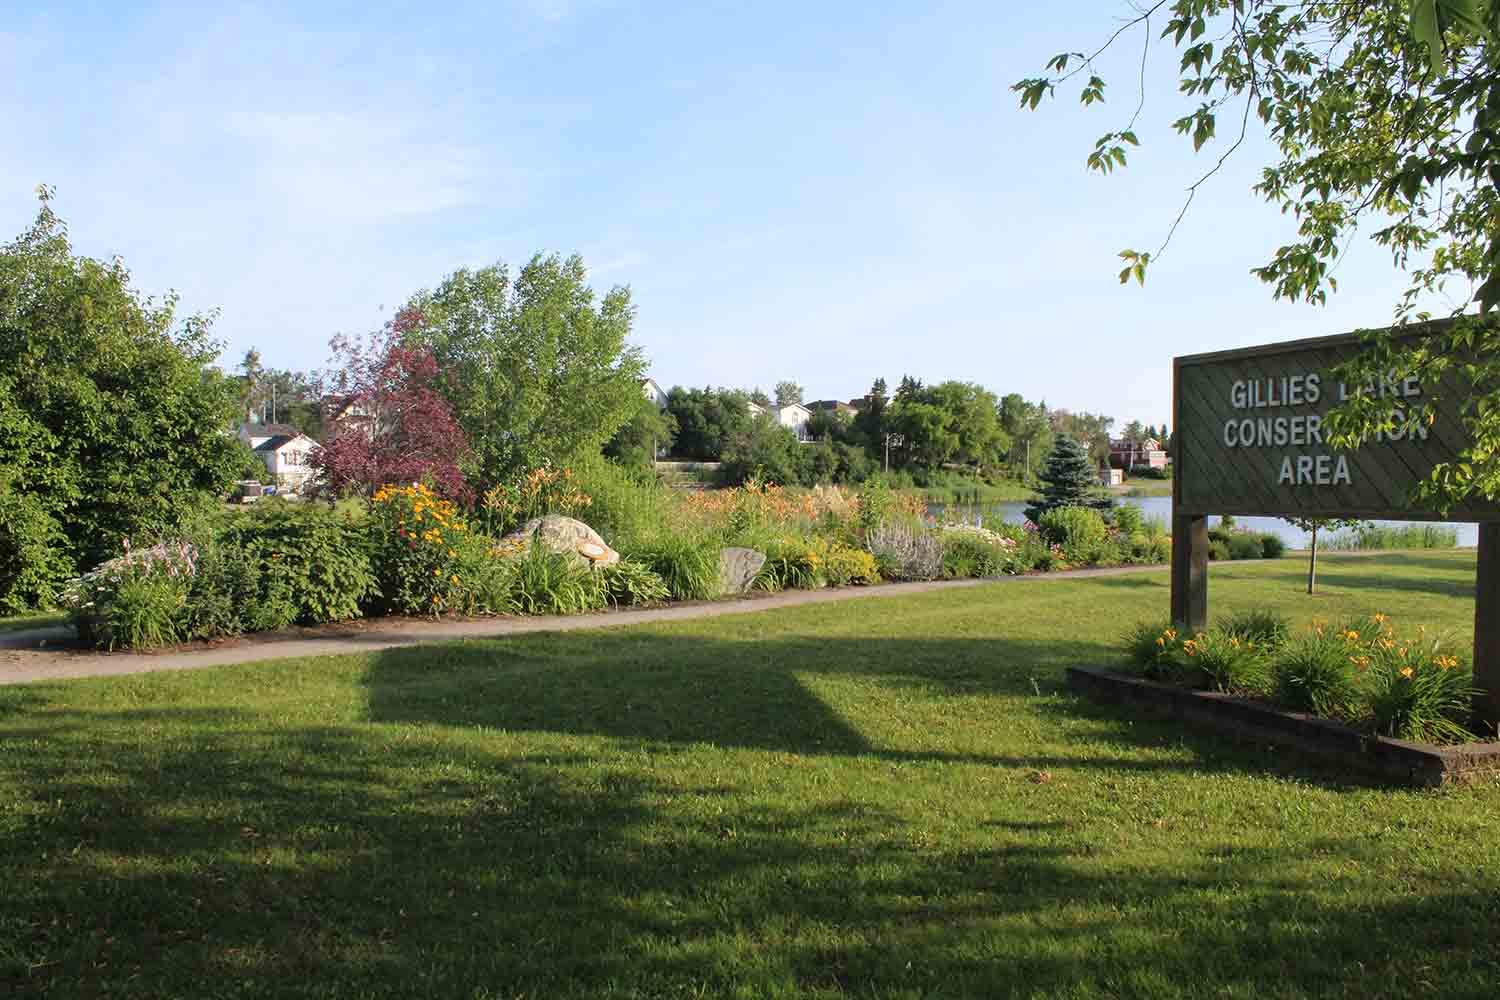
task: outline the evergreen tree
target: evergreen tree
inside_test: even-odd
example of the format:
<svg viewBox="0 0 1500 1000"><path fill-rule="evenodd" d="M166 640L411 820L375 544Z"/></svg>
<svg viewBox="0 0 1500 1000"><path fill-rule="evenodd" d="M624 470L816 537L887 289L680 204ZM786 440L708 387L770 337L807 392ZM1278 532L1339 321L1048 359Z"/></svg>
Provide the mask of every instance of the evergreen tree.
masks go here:
<svg viewBox="0 0 1500 1000"><path fill-rule="evenodd" d="M1096 473L1087 448L1075 439L1066 435L1059 435L1039 476L1042 483L1041 492L1025 510L1026 519L1038 524L1042 515L1052 509L1073 506L1109 510L1113 502L1099 491Z"/></svg>

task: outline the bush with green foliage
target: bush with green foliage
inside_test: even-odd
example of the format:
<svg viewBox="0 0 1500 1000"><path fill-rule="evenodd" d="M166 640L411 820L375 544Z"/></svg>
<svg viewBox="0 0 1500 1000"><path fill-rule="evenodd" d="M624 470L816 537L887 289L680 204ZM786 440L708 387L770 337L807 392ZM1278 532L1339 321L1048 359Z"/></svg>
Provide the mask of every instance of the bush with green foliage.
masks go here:
<svg viewBox="0 0 1500 1000"><path fill-rule="evenodd" d="M634 559L623 559L600 570L607 598L610 604L617 606L664 603L670 599L671 593L665 581L655 572Z"/></svg>
<svg viewBox="0 0 1500 1000"><path fill-rule="evenodd" d="M208 316L176 317L174 297L156 303L133 290L125 264L73 256L63 223L50 211L50 191L44 189L38 218L28 230L0 249L0 468L12 510L24 510L28 522L0 546L0 572L11 585L0 597L10 607L24 599L39 600L79 568L98 565L116 555L122 538L176 537L184 524L218 504L238 472L236 439L225 433L237 412L239 385L216 367L220 347L211 339ZM59 546L51 519L68 539Z"/></svg>
<svg viewBox="0 0 1500 1000"><path fill-rule="evenodd" d="M410 615L501 613L509 610L507 569L499 564L520 552L502 548L489 538L472 530L454 503L436 495L425 483L411 486L380 488L371 500L367 525L373 570L380 595L376 606L385 611Z"/></svg>
<svg viewBox="0 0 1500 1000"><path fill-rule="evenodd" d="M805 538L793 536L772 539L765 546L766 560L754 583L756 589L771 591L790 589L820 589L828 583L825 573L825 555L816 544Z"/></svg>
<svg viewBox="0 0 1500 1000"><path fill-rule="evenodd" d="M1100 511L1085 507L1057 507L1043 513L1038 524L1045 539L1050 543L1061 546L1064 559L1071 564L1094 564L1101 561L1106 552L1109 539L1108 527Z"/></svg>
<svg viewBox="0 0 1500 1000"><path fill-rule="evenodd" d="M1341 631L1320 626L1293 637L1277 650L1271 661L1273 696L1278 703L1290 709L1336 719L1351 719L1357 712L1358 692L1349 645Z"/></svg>
<svg viewBox="0 0 1500 1000"><path fill-rule="evenodd" d="M1264 695L1272 689L1267 657L1271 650L1239 636L1219 629L1213 629L1183 641L1179 653L1181 670L1178 678L1197 687L1227 693Z"/></svg>
<svg viewBox="0 0 1500 1000"><path fill-rule="evenodd" d="M835 542L828 547L824 562L824 574L830 586L868 585L880 582L878 563L874 555L865 550Z"/></svg>
<svg viewBox="0 0 1500 1000"><path fill-rule="evenodd" d="M1130 660L1143 674L1154 679L1170 679L1176 675L1178 654L1183 640L1179 630L1171 622L1165 621L1139 622L1124 634L1123 642Z"/></svg>
<svg viewBox="0 0 1500 1000"><path fill-rule="evenodd" d="M715 539L686 532L664 534L633 549L628 555L654 572L663 580L673 600L710 600L720 595L720 543Z"/></svg>
<svg viewBox="0 0 1500 1000"><path fill-rule="evenodd" d="M942 535L944 576L950 578L994 577L1005 573L1011 567L1013 550L979 536L973 532L945 531Z"/></svg>
<svg viewBox="0 0 1500 1000"><path fill-rule="evenodd" d="M33 609L50 607L56 602L74 566L69 556L69 542L62 526L37 497L0 488L0 615L17 614Z"/></svg>
<svg viewBox="0 0 1500 1000"><path fill-rule="evenodd" d="M198 560L188 596L186 633L189 638L212 639L283 628L293 623L299 612L290 580L284 572L266 572L265 561L253 543L247 544L243 539L226 537L209 531L198 544Z"/></svg>
<svg viewBox="0 0 1500 1000"><path fill-rule="evenodd" d="M1085 507L1097 510L1108 510L1113 502L1101 492L1094 465L1085 446L1068 435L1058 435L1039 477L1042 484L1041 492L1025 510L1025 518L1040 525L1042 516L1050 510L1067 507Z"/></svg>
<svg viewBox="0 0 1500 1000"><path fill-rule="evenodd" d="M372 558L372 539L366 524L349 512L340 512L324 506L269 498L232 518L226 531L230 539L252 548L262 560L263 572L271 577L268 588L288 587L288 598L296 610L296 622L309 625L358 618L381 591Z"/></svg>
<svg viewBox="0 0 1500 1000"><path fill-rule="evenodd" d="M1286 543L1281 537L1273 532L1269 532L1261 535L1262 551L1262 558L1271 559L1280 559L1286 552Z"/></svg>
<svg viewBox="0 0 1500 1000"><path fill-rule="evenodd" d="M1473 711L1473 698L1480 692L1473 684L1472 668L1465 656L1444 652L1442 640L1429 640L1422 636L1387 636L1368 645L1367 662L1362 664L1373 724L1377 733L1399 739L1435 743L1460 743L1477 739L1468 727Z"/></svg>

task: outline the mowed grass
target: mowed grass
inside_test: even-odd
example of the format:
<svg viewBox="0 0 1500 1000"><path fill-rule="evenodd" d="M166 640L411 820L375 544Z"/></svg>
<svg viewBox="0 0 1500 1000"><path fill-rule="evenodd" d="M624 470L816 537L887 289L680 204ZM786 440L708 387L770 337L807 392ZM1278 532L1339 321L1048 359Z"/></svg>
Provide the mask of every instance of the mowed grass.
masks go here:
<svg viewBox="0 0 1500 1000"><path fill-rule="evenodd" d="M1115 663L1118 632L1167 608L1167 576L1021 582L670 625L509 639L256 666L0 689L0 995L151 997L510 997L1487 996L1500 978L1500 787L1421 792L1354 784L1278 751L1232 743L1080 702L1062 690L1065 666ZM1472 552L1325 559L1320 598L1302 595L1302 560L1213 566L1213 609L1275 607L1299 619L1377 610L1468 636L1472 627Z"/></svg>

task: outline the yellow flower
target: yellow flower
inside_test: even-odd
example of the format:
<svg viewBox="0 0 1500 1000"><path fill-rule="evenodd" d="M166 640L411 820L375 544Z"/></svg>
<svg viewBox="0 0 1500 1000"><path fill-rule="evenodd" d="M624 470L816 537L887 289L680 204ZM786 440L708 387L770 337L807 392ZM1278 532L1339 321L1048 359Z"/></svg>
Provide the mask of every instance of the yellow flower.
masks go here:
<svg viewBox="0 0 1500 1000"><path fill-rule="evenodd" d="M457 575L453 575L449 577L452 584L457 584L461 581Z"/></svg>
<svg viewBox="0 0 1500 1000"><path fill-rule="evenodd" d="M1359 632L1352 630L1346 632L1344 637L1349 640L1357 640L1359 637Z"/></svg>
<svg viewBox="0 0 1500 1000"><path fill-rule="evenodd" d="M1158 637L1155 641L1155 644L1159 647L1165 647L1165 639L1162 637Z"/></svg>
<svg viewBox="0 0 1500 1000"><path fill-rule="evenodd" d="M441 575L440 570L435 568L433 572L434 577L437 577Z"/></svg>
<svg viewBox="0 0 1500 1000"><path fill-rule="evenodd" d="M1402 677L1409 679L1413 676L1414 672L1412 667L1408 666L1401 669L1399 672Z"/></svg>
<svg viewBox="0 0 1500 1000"><path fill-rule="evenodd" d="M1373 616L1373 620L1377 622L1382 623L1387 620L1387 616L1382 613L1378 613Z"/></svg>
<svg viewBox="0 0 1500 1000"><path fill-rule="evenodd" d="M447 550L448 557L456 557L456 551L451 548Z"/></svg>

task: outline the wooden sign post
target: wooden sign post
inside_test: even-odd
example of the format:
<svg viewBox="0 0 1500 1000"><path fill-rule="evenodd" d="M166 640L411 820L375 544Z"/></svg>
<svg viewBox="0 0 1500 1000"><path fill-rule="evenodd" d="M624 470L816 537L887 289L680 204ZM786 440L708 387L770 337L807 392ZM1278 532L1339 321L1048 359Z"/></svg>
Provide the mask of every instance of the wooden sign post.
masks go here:
<svg viewBox="0 0 1500 1000"><path fill-rule="evenodd" d="M1485 692L1475 709L1491 735L1500 721L1500 505L1472 500L1443 514L1410 506L1411 493L1436 464L1456 458L1466 443L1455 385L1429 386L1414 378L1364 387L1394 400L1397 407L1420 404L1435 389L1442 402L1433 423L1416 431L1383 435L1352 452L1328 446L1323 426L1328 412L1352 393L1331 374L1333 367L1357 355L1364 343L1354 334L1182 357L1174 360L1172 621L1193 632L1207 628L1208 515L1224 515L1480 522L1474 658L1475 684Z"/></svg>

